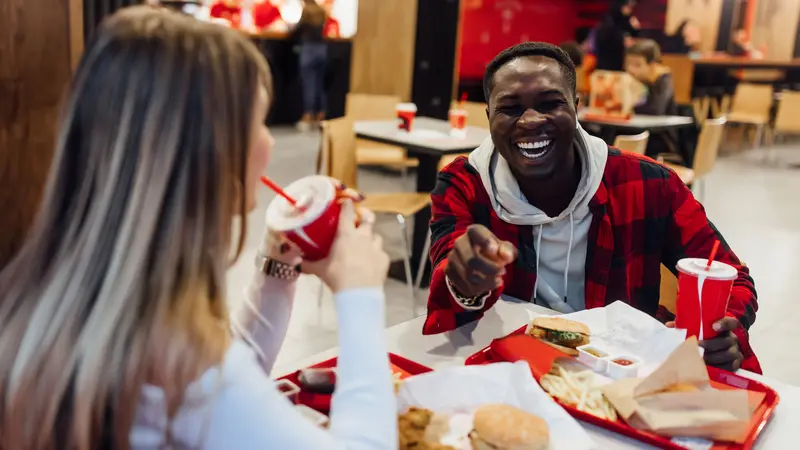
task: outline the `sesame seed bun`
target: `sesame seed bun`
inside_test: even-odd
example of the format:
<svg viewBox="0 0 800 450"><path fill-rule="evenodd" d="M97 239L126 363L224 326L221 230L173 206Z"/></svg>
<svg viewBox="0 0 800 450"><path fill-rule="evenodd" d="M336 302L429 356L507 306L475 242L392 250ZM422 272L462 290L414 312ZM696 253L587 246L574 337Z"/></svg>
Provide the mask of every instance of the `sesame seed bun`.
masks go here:
<svg viewBox="0 0 800 450"><path fill-rule="evenodd" d="M469 435L474 450L546 450L549 446L549 429L547 424L542 418L508 405L495 404L482 406L475 412L474 419L473 432Z"/></svg>

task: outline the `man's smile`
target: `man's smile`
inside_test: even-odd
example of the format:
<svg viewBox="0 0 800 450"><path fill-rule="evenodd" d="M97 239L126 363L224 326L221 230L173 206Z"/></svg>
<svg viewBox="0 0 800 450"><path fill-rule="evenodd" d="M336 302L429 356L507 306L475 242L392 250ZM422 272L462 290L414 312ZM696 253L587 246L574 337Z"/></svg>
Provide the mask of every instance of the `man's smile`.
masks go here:
<svg viewBox="0 0 800 450"><path fill-rule="evenodd" d="M544 157L554 148L556 140L551 136L541 134L536 137L525 137L517 138L514 143L514 147L518 150L523 157L528 160L535 161Z"/></svg>

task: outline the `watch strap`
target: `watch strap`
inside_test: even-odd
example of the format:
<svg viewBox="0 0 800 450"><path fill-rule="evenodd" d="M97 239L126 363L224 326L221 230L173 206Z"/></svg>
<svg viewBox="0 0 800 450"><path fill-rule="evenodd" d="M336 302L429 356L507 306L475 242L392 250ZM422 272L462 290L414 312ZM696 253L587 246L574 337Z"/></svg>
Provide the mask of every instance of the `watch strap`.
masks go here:
<svg viewBox="0 0 800 450"><path fill-rule="evenodd" d="M265 275L284 280L293 281L299 277L300 273L300 266L292 266L270 257L265 256L259 253L256 257L256 266L260 272Z"/></svg>

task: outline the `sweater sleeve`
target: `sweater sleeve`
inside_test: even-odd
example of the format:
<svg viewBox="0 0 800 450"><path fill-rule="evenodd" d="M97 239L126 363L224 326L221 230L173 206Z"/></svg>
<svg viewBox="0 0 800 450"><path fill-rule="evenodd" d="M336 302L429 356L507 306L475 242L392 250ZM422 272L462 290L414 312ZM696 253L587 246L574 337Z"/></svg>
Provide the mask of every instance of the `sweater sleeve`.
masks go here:
<svg viewBox="0 0 800 450"><path fill-rule="evenodd" d="M234 315L232 319L235 334L250 344L258 355L264 371L269 375L274 364L287 332L293 306L296 289L296 282L278 279L256 271L246 293L242 307Z"/></svg>
<svg viewBox="0 0 800 450"><path fill-rule="evenodd" d="M468 180L470 170L474 170L468 164L466 158L459 158L440 173L436 186L431 195L432 202L431 237L432 241L430 256L433 269L431 277L429 300L427 305L428 313L423 329L423 334L434 334L450 331L463 325L480 319L485 311L496 303L502 292L502 286L477 302L475 306L466 306L459 302L452 294L446 279L447 256L453 247L455 240L466 232L467 228L475 222L471 212L470 203L475 199Z"/></svg>
<svg viewBox="0 0 800 450"><path fill-rule="evenodd" d="M670 198L670 213L667 228L667 239L662 261L664 265L677 275L675 268L678 260L686 257L707 258L716 240L721 241L716 260L726 263L734 267L738 273L731 292L728 305L727 314L739 320L741 326L734 331L739 341L740 348L744 356L743 369L761 374L760 365L750 345L748 331L755 320L758 307L756 291L748 269L733 252L722 235L708 218L702 206L674 172L669 171L669 178L666 183Z"/></svg>
<svg viewBox="0 0 800 450"><path fill-rule="evenodd" d="M339 341L341 347L337 365L337 384L332 405L329 430L324 430L308 422L275 388L274 384L254 361L225 368L230 372L215 399L204 448L214 450L284 449L307 450L357 450L397 448L396 404L384 333L384 298L380 289L361 289L339 293L335 299L338 315Z"/></svg>

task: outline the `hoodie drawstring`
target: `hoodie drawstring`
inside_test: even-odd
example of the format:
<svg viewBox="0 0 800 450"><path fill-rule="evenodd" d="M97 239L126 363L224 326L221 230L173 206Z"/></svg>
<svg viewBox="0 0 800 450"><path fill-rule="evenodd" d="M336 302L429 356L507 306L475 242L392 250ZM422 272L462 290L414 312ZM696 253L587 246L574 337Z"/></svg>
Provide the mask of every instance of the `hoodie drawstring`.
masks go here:
<svg viewBox="0 0 800 450"><path fill-rule="evenodd" d="M574 233L574 222L573 213L569 213L570 227L570 236L566 260L566 264L564 274L564 299L567 303L568 287L568 276L570 264L571 250L573 245Z"/></svg>
<svg viewBox="0 0 800 450"><path fill-rule="evenodd" d="M533 301L536 302L536 297L539 280L539 261L541 245L541 241L543 232L543 224L539 224L539 231L536 245L534 249L536 254L536 264L535 268L536 272L536 278L534 286L533 295Z"/></svg>

